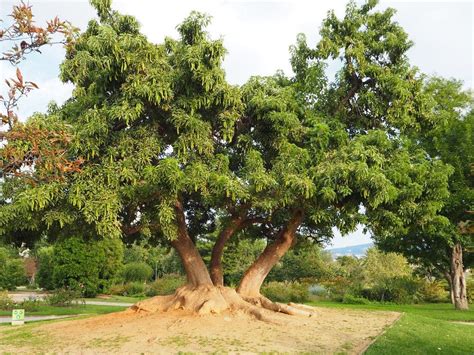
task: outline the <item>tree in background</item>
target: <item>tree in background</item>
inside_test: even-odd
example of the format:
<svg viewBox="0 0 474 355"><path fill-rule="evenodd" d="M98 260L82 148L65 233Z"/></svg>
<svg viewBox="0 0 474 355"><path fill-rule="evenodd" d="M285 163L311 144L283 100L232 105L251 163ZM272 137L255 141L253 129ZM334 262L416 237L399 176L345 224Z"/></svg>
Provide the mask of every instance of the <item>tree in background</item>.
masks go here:
<svg viewBox="0 0 474 355"><path fill-rule="evenodd" d="M5 233L15 229L39 229L66 241L67 236L88 235L92 239L139 239L144 236L169 243L180 256L187 278L187 284L168 297L160 297L138 304L135 309L153 311L182 308L200 313L219 312L229 309L241 309L260 319L267 319L260 307L291 314L306 313L297 308L271 302L260 294L260 288L268 274L300 237L319 240L331 238L334 225L345 233L355 230L358 223L366 223L373 230L396 234L410 227L424 229L428 227L446 195L448 168L437 159L428 158L426 153L412 137L412 133L435 124L426 111L426 101L431 99L423 89L423 79L408 62L406 54L411 44L402 28L392 20L393 10L372 11L377 2L371 1L359 7L350 2L343 20L330 13L321 30L321 39L315 48L309 48L301 35L292 51L292 65L296 76L253 77L241 88L227 84L222 66L225 50L221 40L212 40L205 30L209 17L193 12L178 28L180 39L166 38L162 44L151 44L140 32L135 18L112 11L109 0L93 0L99 19L90 21L87 29L68 50L60 71L62 79L75 85L73 96L61 107L53 107L45 114L34 115L26 124L16 124L9 133L8 143L0 152L5 175L4 194L10 202L1 207L0 232ZM224 287L221 258L227 241L247 228L253 231L249 234L266 241L265 248L243 275L236 290ZM211 233L215 236L209 271L196 245L198 240L208 237ZM333 82L325 76L325 63L332 59L340 60L341 68Z"/></svg>
<svg viewBox="0 0 474 355"><path fill-rule="evenodd" d="M472 108L473 103L471 93L462 90L462 83L435 77L425 81L424 90L431 99L429 106L432 117L439 122L434 129L423 131L415 136L433 159L440 158L454 169L449 180L449 197L445 198L444 205L437 218L425 229L409 229L406 233L396 234L384 234L376 235L377 244L381 249L400 252L407 256L413 263L423 265L427 268L436 270L447 279L451 290L451 299L456 309L467 309L468 305L465 274L466 270L474 265L474 254L469 247L473 242L473 235L462 230L463 223L470 220L469 211L474 210L474 181L471 169L474 159L474 114Z"/></svg>

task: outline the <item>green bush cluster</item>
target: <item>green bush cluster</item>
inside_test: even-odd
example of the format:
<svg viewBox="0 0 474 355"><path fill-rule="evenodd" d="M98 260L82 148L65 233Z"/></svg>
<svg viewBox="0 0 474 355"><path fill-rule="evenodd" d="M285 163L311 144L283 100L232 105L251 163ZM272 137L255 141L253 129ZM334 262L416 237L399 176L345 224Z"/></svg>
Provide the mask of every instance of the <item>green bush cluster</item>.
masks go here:
<svg viewBox="0 0 474 355"><path fill-rule="evenodd" d="M132 262L124 265L122 273L123 280L126 282L134 282L134 281L143 283L150 280L153 274L153 270L148 264L141 262Z"/></svg>
<svg viewBox="0 0 474 355"><path fill-rule="evenodd" d="M168 274L158 279L149 285L146 295L152 297L150 296L165 295L172 294L176 289L182 286L186 283L186 279L184 276L177 274Z"/></svg>
<svg viewBox="0 0 474 355"><path fill-rule="evenodd" d="M121 284L117 284L113 285L108 289L111 294L126 296L146 296L151 297L159 295L166 295L171 294L178 288L185 284L186 280L182 275L176 274L167 274L153 282L148 284L141 282L129 282Z"/></svg>
<svg viewBox="0 0 474 355"><path fill-rule="evenodd" d="M82 296L89 297L94 297L97 293L105 291L112 281L120 271L123 258L123 245L120 240L110 239L97 240L78 237L70 237L59 241L53 246L44 247L39 249L37 254L39 261L38 281L40 286L47 289L67 289L78 291Z"/></svg>
<svg viewBox="0 0 474 355"><path fill-rule="evenodd" d="M0 247L0 289L7 290L14 290L18 286L23 285L27 282L25 268L24 263L22 259L15 255L13 251L5 247Z"/></svg>
<svg viewBox="0 0 474 355"><path fill-rule="evenodd" d="M261 293L265 296L273 301L280 302L295 302L300 303L308 301L310 297L308 285L306 284L295 281L294 282L288 281L272 281L262 286Z"/></svg>

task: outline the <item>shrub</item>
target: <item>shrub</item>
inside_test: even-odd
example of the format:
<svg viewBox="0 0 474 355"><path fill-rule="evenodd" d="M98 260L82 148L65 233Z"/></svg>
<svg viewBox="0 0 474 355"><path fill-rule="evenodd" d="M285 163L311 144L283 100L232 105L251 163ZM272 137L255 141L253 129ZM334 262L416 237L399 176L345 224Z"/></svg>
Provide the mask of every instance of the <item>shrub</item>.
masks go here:
<svg viewBox="0 0 474 355"><path fill-rule="evenodd" d="M52 260L53 266L53 283L56 288L68 288L80 291L86 297L93 297L98 293L104 291L119 270L119 266L123 257L123 247L120 241L112 240L85 240L79 237L71 237L58 242L54 247L54 251Z"/></svg>
<svg viewBox="0 0 474 355"><path fill-rule="evenodd" d="M343 296L342 303L347 304L369 304L372 303L368 300L364 298L355 296L350 294L346 294Z"/></svg>
<svg viewBox="0 0 474 355"><path fill-rule="evenodd" d="M33 311L38 311L41 305L43 305L44 301L34 298L28 298L30 299L25 300L18 304L18 307L25 310L26 311L30 312Z"/></svg>
<svg viewBox="0 0 474 355"><path fill-rule="evenodd" d="M467 294L468 302L470 303L474 303L474 276L471 272L470 277L468 277L466 282L467 288Z"/></svg>
<svg viewBox="0 0 474 355"><path fill-rule="evenodd" d="M111 285L108 289L108 293L114 295L124 295L125 291L125 286L121 284L113 284L115 285Z"/></svg>
<svg viewBox="0 0 474 355"><path fill-rule="evenodd" d="M417 295L420 285L419 280L409 277L394 277L381 281L372 287L361 290L360 295L369 300L384 302L393 302L401 304L408 303L414 303L417 299Z"/></svg>
<svg viewBox="0 0 474 355"><path fill-rule="evenodd" d="M323 286L328 290L328 294L329 298L335 301L341 302L345 294L348 293L354 292L354 287L353 283L349 278L342 276L337 276L329 280L323 281Z"/></svg>
<svg viewBox="0 0 474 355"><path fill-rule="evenodd" d="M418 297L421 301L426 302L430 302L435 303L448 301L449 296L449 292L447 292L441 282L437 281L430 282L425 280L425 281L421 282L418 291Z"/></svg>
<svg viewBox="0 0 474 355"><path fill-rule="evenodd" d="M7 258L0 261L0 289L13 290L18 286L23 285L27 282L24 264L21 259L11 258Z"/></svg>
<svg viewBox="0 0 474 355"><path fill-rule="evenodd" d="M53 262L54 246L45 246L47 247L42 247L38 249L37 253L38 261L38 271L36 277L38 283L40 287L45 289L50 290L54 289L53 274L53 269L54 265Z"/></svg>
<svg viewBox="0 0 474 355"><path fill-rule="evenodd" d="M143 296L145 293L145 286L143 283L139 282L131 282L124 285L124 290L122 295L125 296Z"/></svg>
<svg viewBox="0 0 474 355"><path fill-rule="evenodd" d="M125 265L122 272L123 276L125 282L140 282L138 281L144 282L150 279L153 274L153 270L148 264L144 263L137 262L133 262Z"/></svg>
<svg viewBox="0 0 474 355"><path fill-rule="evenodd" d="M309 300L309 294L308 285L297 282L290 282L286 281L282 282L272 281L262 287L262 294L274 301L279 302L304 302Z"/></svg>
<svg viewBox="0 0 474 355"><path fill-rule="evenodd" d="M62 288L57 290L53 293L47 296L45 300L49 305L56 306L69 307L67 306L77 305L78 303L77 299L81 297L80 291L74 289L68 288Z"/></svg>
<svg viewBox="0 0 474 355"><path fill-rule="evenodd" d="M146 295L151 297L158 295L166 295L171 294L178 288L184 285L186 281L185 277L177 274L168 274L156 280L156 281L149 285Z"/></svg>
<svg viewBox="0 0 474 355"><path fill-rule="evenodd" d="M4 291L0 291L0 310L4 310L8 311L14 309L15 307L14 301L13 300L8 294L8 292Z"/></svg>

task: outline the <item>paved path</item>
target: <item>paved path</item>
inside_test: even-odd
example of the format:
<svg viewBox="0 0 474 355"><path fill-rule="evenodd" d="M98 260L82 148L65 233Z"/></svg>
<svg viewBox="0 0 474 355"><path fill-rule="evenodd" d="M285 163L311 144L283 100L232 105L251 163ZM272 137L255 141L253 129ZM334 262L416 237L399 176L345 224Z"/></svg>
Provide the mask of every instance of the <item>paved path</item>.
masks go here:
<svg viewBox="0 0 474 355"><path fill-rule="evenodd" d="M51 315L49 316L25 316L25 322L29 322L45 320L61 319L66 318L75 317L75 315L69 315L57 316ZM10 317L12 316L0 316L0 323L11 323L12 318Z"/></svg>

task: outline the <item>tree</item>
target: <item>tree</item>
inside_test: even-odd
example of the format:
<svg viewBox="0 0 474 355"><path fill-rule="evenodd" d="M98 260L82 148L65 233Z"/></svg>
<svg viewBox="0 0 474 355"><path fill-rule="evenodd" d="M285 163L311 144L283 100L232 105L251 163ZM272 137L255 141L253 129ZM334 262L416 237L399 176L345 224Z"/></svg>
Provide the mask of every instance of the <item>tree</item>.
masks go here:
<svg viewBox="0 0 474 355"><path fill-rule="evenodd" d="M75 85L73 96L61 107L52 107L48 113L32 117L26 124L13 127L1 157L7 172L9 203L1 206L0 232L27 228L46 229L59 236L85 234L93 237L139 239L144 235L157 240L167 240L180 256L187 278L187 285L177 290L176 294L139 303L134 309L152 311L182 308L200 313L219 312L229 309L242 309L260 319L267 319L260 307L291 314L307 312L297 308L271 302L260 294L260 287L271 270L297 241L297 237L319 240L331 238L334 225L347 234L361 221L375 229L397 232L412 226L423 228L430 223L446 194L448 168L436 159L432 159L411 139L410 132L431 124L424 110L427 96L422 89L422 79L409 64L405 54L411 44L402 28L392 20L393 10L372 11L376 3L371 1L359 8L353 3L348 4L346 16L340 21L332 12L323 24L320 43L312 50L301 35L292 51L294 78L278 73L271 77L253 77L241 88L226 83L222 62L225 52L222 40L212 40L204 30L210 18L194 11L178 28L180 39L166 38L162 44L151 44L140 32L135 19L112 10L109 0L92 0L100 19L90 21L87 29L68 50L61 72L62 79ZM266 247L244 274L236 290L224 287L221 259L227 242L244 229L252 229L248 234L266 240ZM196 246L198 240L214 236L210 273ZM330 57L340 60L341 68L334 82L329 82L324 73L325 62ZM47 132L49 139L37 141L33 149L17 131ZM61 152L43 156L42 150Z"/></svg>
<svg viewBox="0 0 474 355"><path fill-rule="evenodd" d="M431 99L430 106L432 118L440 121L433 130L423 131L417 137L431 157L440 158L451 166L454 171L449 180L449 189L450 195L445 199L443 208L437 217L429 227L423 230L415 229L399 235L382 235L377 237L377 243L380 248L403 253L415 263L437 271L446 278L450 286L452 301L456 309L467 309L468 305L465 274L465 270L474 264L474 254L469 247L473 240L472 234L462 227L468 224L470 211L474 208L474 191L472 169L474 158L473 145L474 147L474 114L472 108L473 101L470 93L462 91L462 82L435 77L426 80L424 88Z"/></svg>

